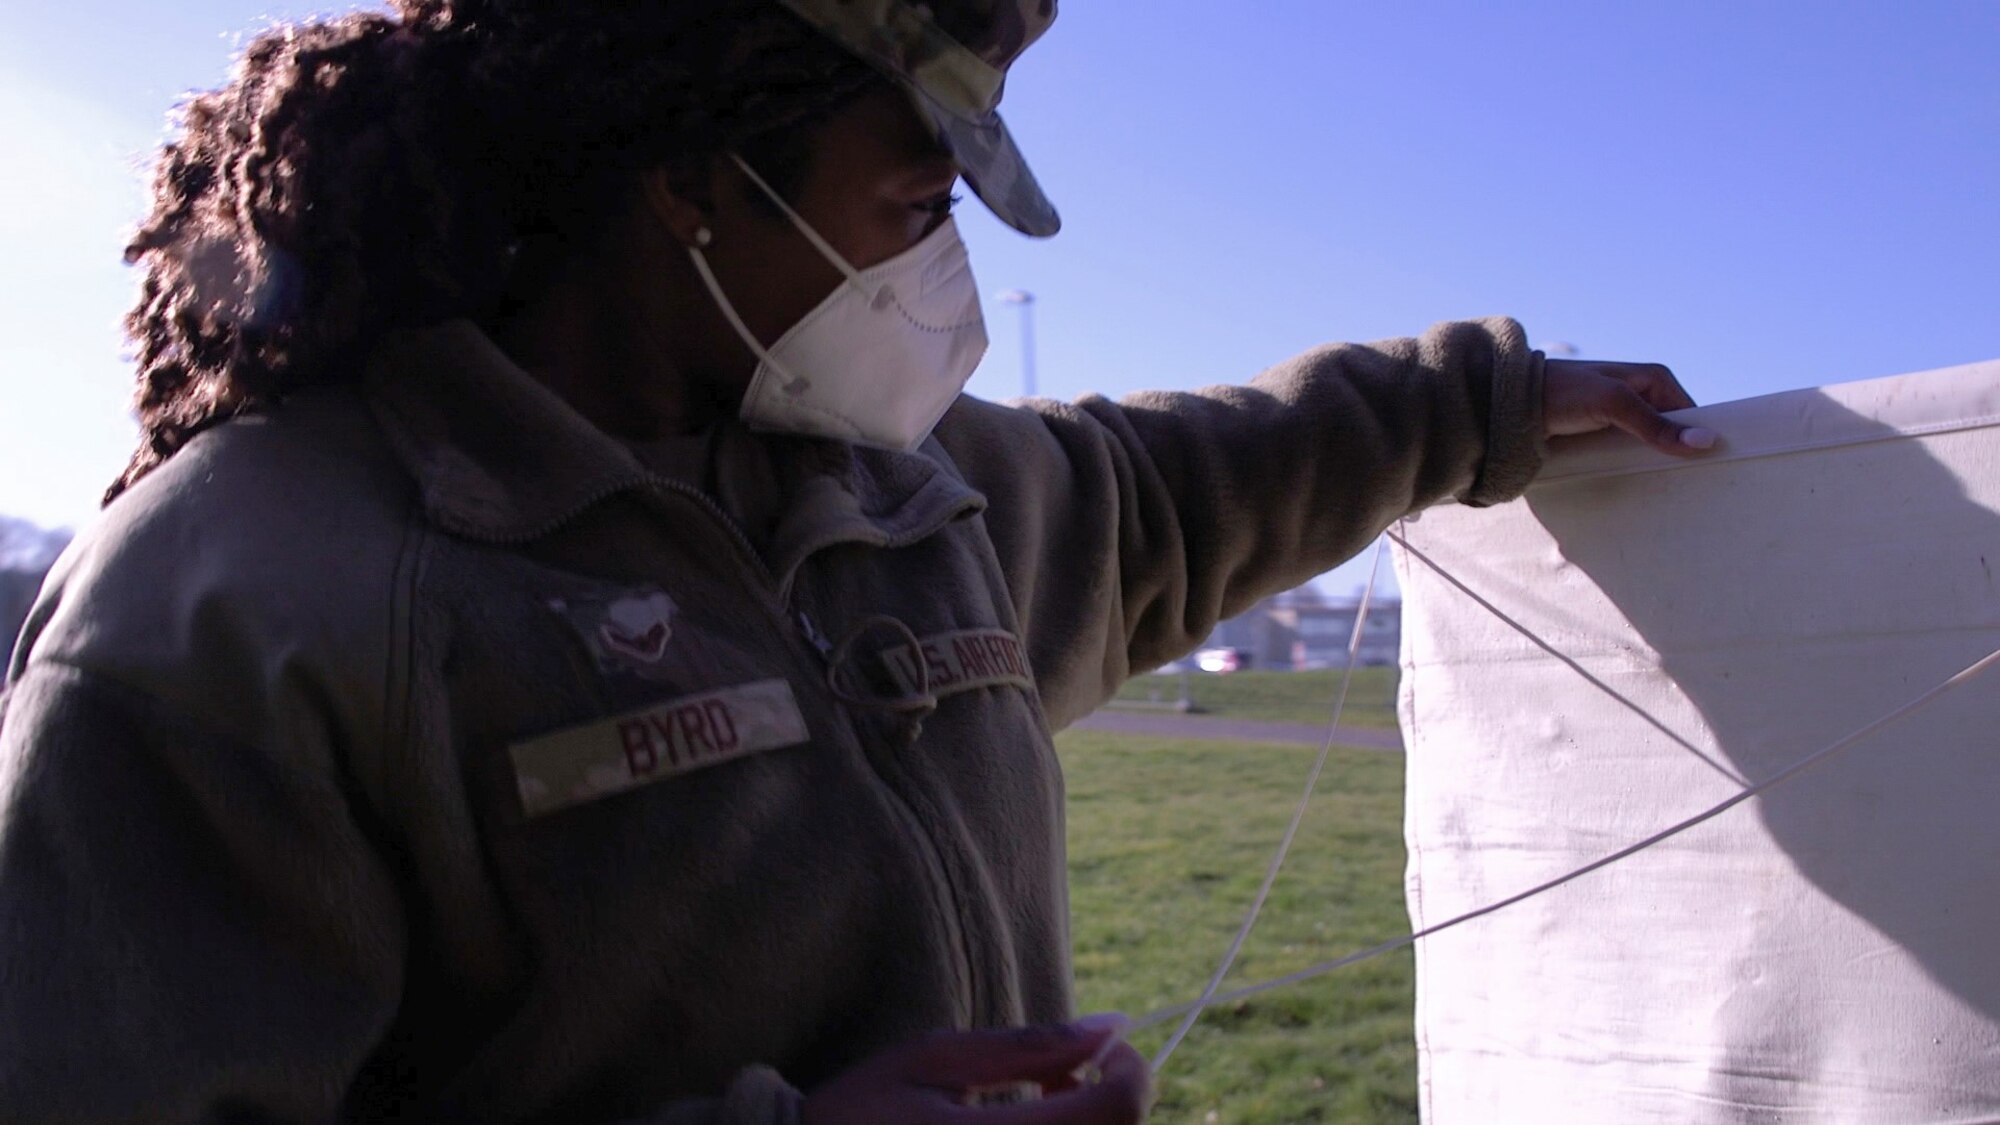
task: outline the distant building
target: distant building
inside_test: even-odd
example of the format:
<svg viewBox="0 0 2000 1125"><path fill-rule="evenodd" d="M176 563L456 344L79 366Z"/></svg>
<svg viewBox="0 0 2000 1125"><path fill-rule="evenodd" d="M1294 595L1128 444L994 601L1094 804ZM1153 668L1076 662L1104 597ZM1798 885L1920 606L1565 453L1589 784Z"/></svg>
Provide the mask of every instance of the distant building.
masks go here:
<svg viewBox="0 0 2000 1125"><path fill-rule="evenodd" d="M1266 669L1307 669L1345 666L1360 606L1358 599L1332 600L1321 598L1307 587L1263 600L1248 611L1219 625L1202 648L1233 647L1246 654L1248 667ZM1393 665L1399 660L1401 635L1401 607L1398 601L1378 599L1371 604L1357 652L1358 663L1365 665Z"/></svg>
<svg viewBox="0 0 2000 1125"><path fill-rule="evenodd" d="M72 533L67 530L46 531L22 520L0 514L0 676L4 675L18 634L35 599L46 572L71 539Z"/></svg>
<svg viewBox="0 0 2000 1125"><path fill-rule="evenodd" d="M41 572L0 569L0 678L4 678L4 673L11 659L13 647L39 589L43 576Z"/></svg>

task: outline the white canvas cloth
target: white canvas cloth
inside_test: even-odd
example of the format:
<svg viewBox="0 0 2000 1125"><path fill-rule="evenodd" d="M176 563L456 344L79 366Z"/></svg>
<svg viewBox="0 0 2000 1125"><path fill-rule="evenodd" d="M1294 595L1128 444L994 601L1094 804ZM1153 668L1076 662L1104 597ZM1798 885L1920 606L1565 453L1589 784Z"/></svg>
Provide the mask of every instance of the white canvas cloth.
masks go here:
<svg viewBox="0 0 2000 1125"><path fill-rule="evenodd" d="M1727 403L1691 413L1726 438L1727 450L1702 462L1678 462L1626 442L1590 439L1558 452L1527 496L1502 508L1435 508L1400 528L1407 541L1556 652L1551 655L1403 549L1396 555L1405 613L1401 715L1408 753L1408 904L1419 929L1550 879L1692 815L1892 711L2000 645L2000 362ZM1627 861L1417 945L1417 1020L1423 1111L1433 1125L1500 1122L2000 1122L2000 673L1994 673L1773 791Z"/></svg>

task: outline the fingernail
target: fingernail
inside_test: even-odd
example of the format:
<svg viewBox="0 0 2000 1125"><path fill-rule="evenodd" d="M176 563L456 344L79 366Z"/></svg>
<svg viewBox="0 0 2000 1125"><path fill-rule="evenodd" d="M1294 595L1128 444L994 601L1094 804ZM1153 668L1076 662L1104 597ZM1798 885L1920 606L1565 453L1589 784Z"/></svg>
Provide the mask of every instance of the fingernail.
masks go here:
<svg viewBox="0 0 2000 1125"><path fill-rule="evenodd" d="M1117 1035L1132 1025L1132 1020L1123 1013L1113 1012L1103 1012L1080 1017L1071 1024L1074 1029L1086 1035Z"/></svg>
<svg viewBox="0 0 2000 1125"><path fill-rule="evenodd" d="M1683 445L1696 450L1707 450L1713 448L1719 440L1719 435L1714 431L1700 427L1687 427L1680 432L1679 439Z"/></svg>

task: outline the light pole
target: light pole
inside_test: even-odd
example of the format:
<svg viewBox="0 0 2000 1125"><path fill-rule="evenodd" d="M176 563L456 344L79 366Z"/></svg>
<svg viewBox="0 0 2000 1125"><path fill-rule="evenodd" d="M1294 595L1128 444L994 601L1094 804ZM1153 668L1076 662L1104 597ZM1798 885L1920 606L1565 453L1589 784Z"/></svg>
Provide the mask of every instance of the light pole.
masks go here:
<svg viewBox="0 0 2000 1125"><path fill-rule="evenodd" d="M999 301L1016 307L1020 310L1023 396L1032 398L1036 393L1035 351L1033 329L1033 308L1035 297L1031 292L1019 289L1009 289L995 295Z"/></svg>

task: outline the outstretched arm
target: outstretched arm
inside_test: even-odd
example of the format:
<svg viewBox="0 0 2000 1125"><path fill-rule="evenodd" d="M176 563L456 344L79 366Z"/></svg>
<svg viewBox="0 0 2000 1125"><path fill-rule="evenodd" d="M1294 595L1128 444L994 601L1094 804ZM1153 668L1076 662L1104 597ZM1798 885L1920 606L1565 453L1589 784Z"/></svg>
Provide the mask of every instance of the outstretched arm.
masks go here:
<svg viewBox="0 0 2000 1125"><path fill-rule="evenodd" d="M1447 498L1482 506L1517 496L1538 471L1545 436L1619 424L1680 453L1694 450L1657 411L1688 403L1664 367L1545 361L1526 346L1519 324L1497 319L1442 324L1421 337L1316 349L1266 372L1247 385L1062 403L1034 401L1023 410L965 401L940 426L939 437L970 482L989 496L987 523L1021 618L1045 707L1058 728L1091 711L1132 674L1189 652L1221 620L1351 557L1398 517Z"/></svg>

